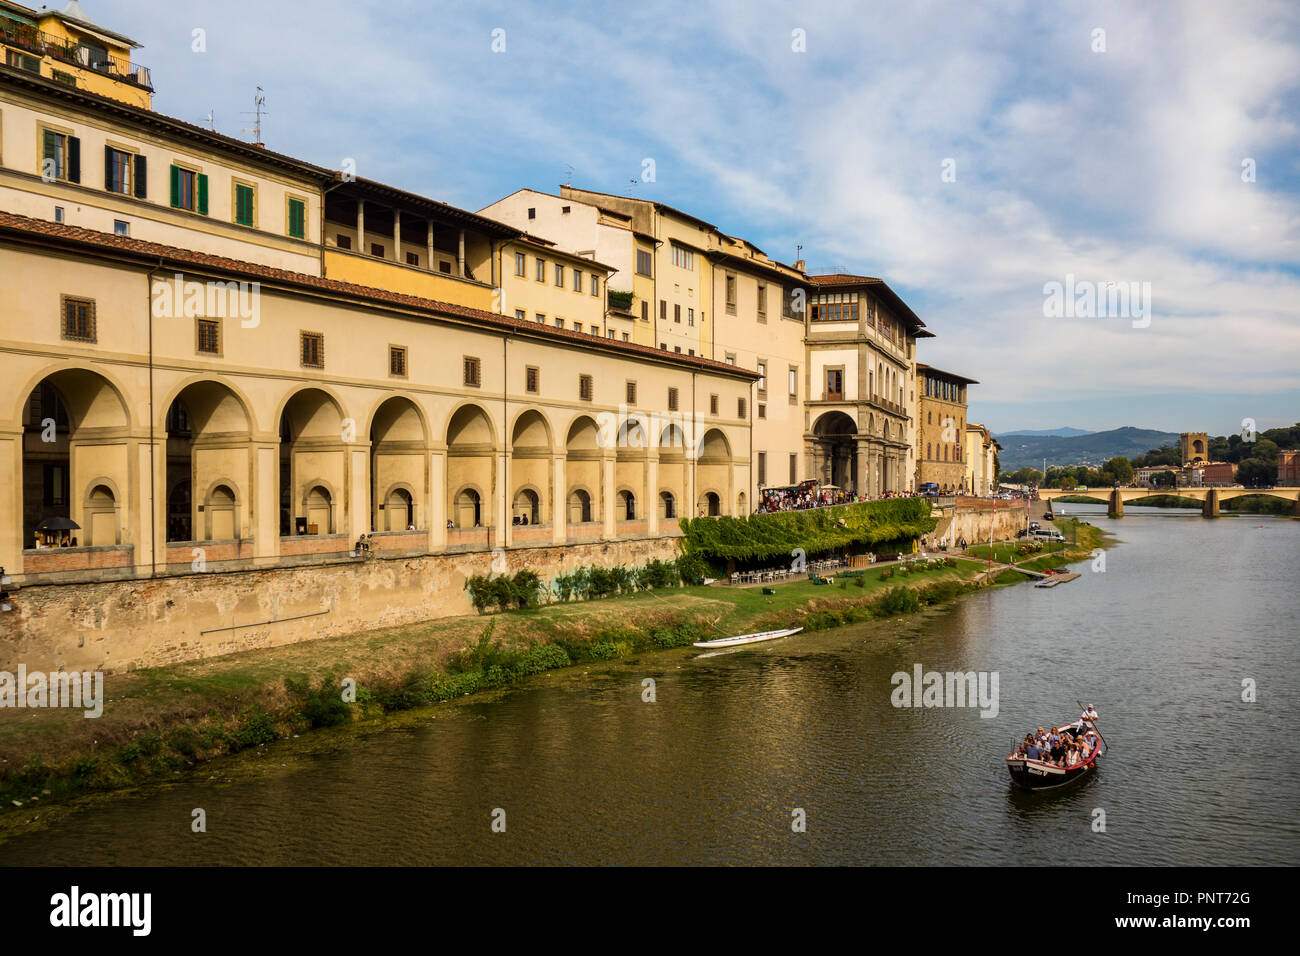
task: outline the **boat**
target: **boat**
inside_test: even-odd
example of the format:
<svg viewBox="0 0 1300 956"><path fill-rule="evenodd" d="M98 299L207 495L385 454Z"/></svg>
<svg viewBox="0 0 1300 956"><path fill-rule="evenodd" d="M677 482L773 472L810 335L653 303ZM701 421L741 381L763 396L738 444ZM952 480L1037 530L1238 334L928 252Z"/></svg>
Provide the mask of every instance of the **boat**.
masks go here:
<svg viewBox="0 0 1300 956"><path fill-rule="evenodd" d="M694 642L693 646L700 648L712 649L757 643L776 639L792 635L803 631L802 627L791 628L753 633L706 641Z"/></svg>
<svg viewBox="0 0 1300 956"><path fill-rule="evenodd" d="M1055 732L1075 737L1093 731L1096 737L1096 745L1089 759L1073 766L1059 767L1040 761L1017 756L1018 748L1005 759L1012 781L1020 788L1031 791L1053 789L1074 783L1096 771L1099 759L1106 751L1105 741L1095 731L1094 722L1079 720L1052 728Z"/></svg>

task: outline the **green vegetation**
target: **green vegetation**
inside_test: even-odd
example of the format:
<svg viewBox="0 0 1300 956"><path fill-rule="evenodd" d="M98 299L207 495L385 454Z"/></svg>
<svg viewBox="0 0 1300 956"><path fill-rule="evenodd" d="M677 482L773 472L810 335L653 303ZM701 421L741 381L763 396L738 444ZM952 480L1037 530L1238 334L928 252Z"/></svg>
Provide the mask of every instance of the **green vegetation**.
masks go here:
<svg viewBox="0 0 1300 956"><path fill-rule="evenodd" d="M469 578L466 585L473 607L482 614L494 606L500 611L535 607L555 601L589 600L634 593L639 590L663 589L702 583L708 568L698 556L681 555L674 561L653 560L645 565L634 568L622 567L584 566L556 576L552 585L546 585L533 570L524 569L513 575L495 577L476 575Z"/></svg>
<svg viewBox="0 0 1300 956"><path fill-rule="evenodd" d="M1236 476L1237 482L1247 487L1272 486L1277 479L1277 457L1280 450L1300 447L1300 422L1293 426L1268 429L1257 433L1251 442L1249 433L1244 437L1239 434L1211 437L1208 443L1207 458L1212 461L1230 462L1237 465ZM1151 450L1133 460L1135 466L1166 464L1176 466L1182 465L1177 445L1166 445Z"/></svg>
<svg viewBox="0 0 1300 956"><path fill-rule="evenodd" d="M683 519L680 523L686 536L683 542L683 552L713 562L757 562L788 559L797 548L810 556L857 548L899 551L916 539L934 530L938 520L930 516L930 503L924 498L901 498L850 504L837 507L753 515L744 518L714 517Z"/></svg>
<svg viewBox="0 0 1300 956"><path fill-rule="evenodd" d="M627 312L631 312L635 294L631 291L627 291L608 289L608 304L611 309Z"/></svg>

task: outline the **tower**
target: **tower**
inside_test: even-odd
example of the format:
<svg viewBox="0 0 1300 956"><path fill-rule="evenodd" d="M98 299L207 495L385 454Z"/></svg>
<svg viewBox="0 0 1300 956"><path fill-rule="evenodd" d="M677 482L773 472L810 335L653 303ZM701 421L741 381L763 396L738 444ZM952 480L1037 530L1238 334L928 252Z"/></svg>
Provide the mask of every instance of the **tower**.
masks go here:
<svg viewBox="0 0 1300 956"><path fill-rule="evenodd" d="M1193 463L1199 460L1204 461L1208 460L1208 433L1181 433L1179 442L1181 460L1183 464Z"/></svg>

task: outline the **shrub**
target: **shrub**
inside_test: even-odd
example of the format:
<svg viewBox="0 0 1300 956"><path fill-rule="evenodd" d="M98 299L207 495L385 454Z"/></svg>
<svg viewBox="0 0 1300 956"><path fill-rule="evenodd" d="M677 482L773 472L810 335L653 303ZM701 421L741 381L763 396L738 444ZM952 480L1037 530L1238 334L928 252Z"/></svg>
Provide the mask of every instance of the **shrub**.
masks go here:
<svg viewBox="0 0 1300 956"><path fill-rule="evenodd" d="M352 719L351 706L343 700L340 683L333 674L324 676L314 688L308 679L287 677L285 681L286 690L296 701L299 713L311 729L341 725Z"/></svg>

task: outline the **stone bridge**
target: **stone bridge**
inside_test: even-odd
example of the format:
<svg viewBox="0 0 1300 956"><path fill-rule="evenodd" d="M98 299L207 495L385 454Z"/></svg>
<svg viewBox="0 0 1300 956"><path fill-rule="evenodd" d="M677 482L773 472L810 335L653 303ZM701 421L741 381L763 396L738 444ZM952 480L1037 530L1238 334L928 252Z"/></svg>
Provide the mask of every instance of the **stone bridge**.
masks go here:
<svg viewBox="0 0 1300 956"><path fill-rule="evenodd" d="M1038 496L1042 501L1051 501L1062 497L1081 496L1090 497L1107 504L1109 517L1123 517L1125 502L1136 503L1144 499L1162 495L1175 495L1179 497L1201 500L1203 517L1219 517L1221 503L1229 499L1250 495L1260 495L1269 496L1292 502L1292 514L1300 516L1300 487L1284 487L1265 489L1208 487L1193 488L1183 487L1176 489L1123 488L1094 488L1081 491L1071 490L1039 489Z"/></svg>

